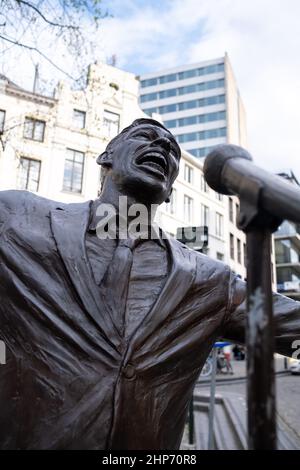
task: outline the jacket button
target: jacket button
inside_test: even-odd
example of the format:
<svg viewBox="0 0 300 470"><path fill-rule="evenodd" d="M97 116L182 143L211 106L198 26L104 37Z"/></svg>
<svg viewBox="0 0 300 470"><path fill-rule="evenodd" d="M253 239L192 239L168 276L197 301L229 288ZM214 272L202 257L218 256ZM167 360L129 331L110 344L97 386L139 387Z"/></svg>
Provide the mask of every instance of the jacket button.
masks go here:
<svg viewBox="0 0 300 470"><path fill-rule="evenodd" d="M136 374L136 371L133 365L129 364L128 364L124 367L123 372L124 378L131 379L135 378Z"/></svg>

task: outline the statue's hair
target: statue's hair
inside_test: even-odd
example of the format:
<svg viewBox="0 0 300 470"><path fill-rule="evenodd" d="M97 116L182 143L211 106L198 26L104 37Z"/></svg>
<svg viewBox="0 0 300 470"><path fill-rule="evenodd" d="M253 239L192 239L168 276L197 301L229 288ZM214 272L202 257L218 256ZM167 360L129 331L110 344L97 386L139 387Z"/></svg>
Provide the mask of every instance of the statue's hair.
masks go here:
<svg viewBox="0 0 300 470"><path fill-rule="evenodd" d="M108 167L103 160L103 155L111 153L114 146L116 146L119 142L124 136L124 134L128 133L132 128L147 124L154 126L159 127L165 130L171 134L171 132L160 122L150 118L141 118L134 120L132 124L123 129L120 133L109 142L105 150L102 154L98 156L97 161L96 159L97 164L102 165L101 170L101 186L102 186L108 170Z"/></svg>

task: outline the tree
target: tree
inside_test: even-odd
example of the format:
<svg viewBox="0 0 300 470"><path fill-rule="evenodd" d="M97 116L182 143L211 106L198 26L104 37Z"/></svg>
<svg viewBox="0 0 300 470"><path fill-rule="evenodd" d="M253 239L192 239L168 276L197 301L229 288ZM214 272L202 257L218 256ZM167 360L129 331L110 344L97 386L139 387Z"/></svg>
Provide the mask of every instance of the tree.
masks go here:
<svg viewBox="0 0 300 470"><path fill-rule="evenodd" d="M0 0L0 55L4 70L12 59L17 60L18 53L24 56L25 52L34 64L40 63L51 68L53 77L54 68L58 75L64 75L74 82L80 85L86 73L87 64L94 60L95 43L94 43L101 20L109 14L102 11L100 0Z"/></svg>

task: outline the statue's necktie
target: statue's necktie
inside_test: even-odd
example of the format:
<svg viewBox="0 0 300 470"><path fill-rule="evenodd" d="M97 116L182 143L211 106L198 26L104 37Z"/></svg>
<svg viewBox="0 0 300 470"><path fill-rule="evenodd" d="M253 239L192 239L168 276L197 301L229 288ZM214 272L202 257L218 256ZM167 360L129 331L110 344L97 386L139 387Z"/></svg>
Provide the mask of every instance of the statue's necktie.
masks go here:
<svg viewBox="0 0 300 470"><path fill-rule="evenodd" d="M110 312L110 315L117 331L122 337L124 334L126 305L130 275L133 259L133 250L141 240L128 238L130 239L120 239L114 253L113 258L101 284L100 288Z"/></svg>

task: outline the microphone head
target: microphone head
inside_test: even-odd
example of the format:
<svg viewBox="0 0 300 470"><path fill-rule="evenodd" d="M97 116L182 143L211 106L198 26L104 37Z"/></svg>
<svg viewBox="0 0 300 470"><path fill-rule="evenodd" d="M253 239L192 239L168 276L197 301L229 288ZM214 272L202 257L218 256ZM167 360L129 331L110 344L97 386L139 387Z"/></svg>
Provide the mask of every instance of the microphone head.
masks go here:
<svg viewBox="0 0 300 470"><path fill-rule="evenodd" d="M252 161L251 154L241 147L231 144L222 144L217 146L206 156L203 169L205 179L209 186L217 192L223 194L227 195L231 195L227 188L223 185L222 180L222 172L224 167L229 160L235 158L242 158L247 160Z"/></svg>

